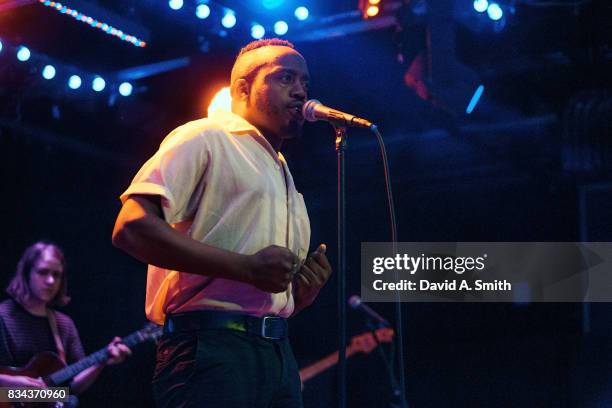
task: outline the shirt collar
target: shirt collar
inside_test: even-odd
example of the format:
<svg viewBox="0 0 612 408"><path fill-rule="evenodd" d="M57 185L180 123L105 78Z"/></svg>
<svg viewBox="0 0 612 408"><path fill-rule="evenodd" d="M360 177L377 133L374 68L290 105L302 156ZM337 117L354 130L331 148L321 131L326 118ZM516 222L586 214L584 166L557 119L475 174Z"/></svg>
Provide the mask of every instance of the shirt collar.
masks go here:
<svg viewBox="0 0 612 408"><path fill-rule="evenodd" d="M224 126L229 132L234 133L239 133L252 132L259 133L257 129L246 120L240 116L228 111L222 109L218 109L211 114L210 118L216 121L222 122Z"/></svg>
<svg viewBox="0 0 612 408"><path fill-rule="evenodd" d="M278 163L282 163L286 167L286 162L284 158L279 152L275 151L265 137L260 133L258 129L251 124L245 119L227 110L219 109L210 114L210 118L223 124L224 128L232 134L248 134L252 137L266 150L267 150L274 160Z"/></svg>

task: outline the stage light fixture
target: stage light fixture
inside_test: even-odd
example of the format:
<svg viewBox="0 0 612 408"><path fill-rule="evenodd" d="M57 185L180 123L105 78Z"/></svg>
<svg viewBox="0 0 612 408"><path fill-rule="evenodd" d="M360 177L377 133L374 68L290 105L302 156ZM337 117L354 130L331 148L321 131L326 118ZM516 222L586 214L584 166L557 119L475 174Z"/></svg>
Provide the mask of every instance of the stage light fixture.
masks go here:
<svg viewBox="0 0 612 408"><path fill-rule="evenodd" d="M69 78L68 85L69 87L74 90L78 89L81 86L82 82L81 78L77 75L73 75Z"/></svg>
<svg viewBox="0 0 612 408"><path fill-rule="evenodd" d="M288 24L284 21L280 20L282 21L277 21L274 25L274 30L275 34L280 36L285 35L288 31Z"/></svg>
<svg viewBox="0 0 612 408"><path fill-rule="evenodd" d="M367 7L366 13L368 17L374 17L379 14L380 10L378 6L372 5Z"/></svg>
<svg viewBox="0 0 612 408"><path fill-rule="evenodd" d="M224 87L215 94L210 103L207 110L208 118L216 111L221 110L229 112L231 111L231 101L232 101L229 87Z"/></svg>
<svg viewBox="0 0 612 408"><path fill-rule="evenodd" d="M196 16L200 19L205 19L209 17L210 15L210 7L206 4L201 4L196 7Z"/></svg>
<svg viewBox="0 0 612 408"><path fill-rule="evenodd" d="M226 10L221 22L223 26L224 27L229 29L235 26L237 21L235 14L232 10Z"/></svg>
<svg viewBox="0 0 612 408"><path fill-rule="evenodd" d="M255 39L260 39L264 37L265 33L265 29L262 25L258 24L254 24L251 28L251 36Z"/></svg>
<svg viewBox="0 0 612 408"><path fill-rule="evenodd" d="M128 82L124 82L120 84L119 88L119 92L121 95L126 97L131 95L133 88L133 86Z"/></svg>
<svg viewBox="0 0 612 408"><path fill-rule="evenodd" d="M480 13L482 13L486 11L489 5L488 1L486 0L476 0L473 2L473 6L476 11Z"/></svg>
<svg viewBox="0 0 612 408"><path fill-rule="evenodd" d="M92 89L97 92L99 92L103 90L105 88L106 84L105 80L102 78L98 76L92 81Z"/></svg>
<svg viewBox="0 0 612 408"><path fill-rule="evenodd" d="M184 4L183 0L169 0L168 5L169 3L169 7L174 10L178 10L182 8Z"/></svg>
<svg viewBox="0 0 612 408"><path fill-rule="evenodd" d="M50 65L47 65L43 68L42 73L43 78L49 80L54 78L56 74L56 70L54 66Z"/></svg>
<svg viewBox="0 0 612 408"><path fill-rule="evenodd" d="M127 34L122 31L110 26L102 21L99 21L76 10L63 5L58 2L46 0L39 0L39 3L44 6L52 8L59 12L70 16L81 22L89 25L94 28L99 29L124 41L129 42L138 47L146 47L146 42L132 35Z"/></svg>
<svg viewBox="0 0 612 408"><path fill-rule="evenodd" d="M383 8L383 1L379 0L359 0L358 5L364 19L367 19L378 16L381 12Z"/></svg>
<svg viewBox="0 0 612 408"><path fill-rule="evenodd" d="M466 114L471 114L475 108L481 97L484 91L484 85L479 85L475 91L466 109Z"/></svg>
<svg viewBox="0 0 612 408"><path fill-rule="evenodd" d="M17 55L17 59L20 61L24 62L30 59L31 55L31 54L30 50L26 47L25 46L21 46L18 48Z"/></svg>
<svg viewBox="0 0 612 408"><path fill-rule="evenodd" d="M277 8L281 6L284 2L284 0L262 0L262 5L264 8L269 10Z"/></svg>
<svg viewBox="0 0 612 408"><path fill-rule="evenodd" d="M0 52L1 52L3 48L3 44L1 40L0 42Z"/></svg>
<svg viewBox="0 0 612 408"><path fill-rule="evenodd" d="M309 16L309 9L303 6L299 6L301 7L296 8L294 14L297 19L301 21L302 21L306 20Z"/></svg>
<svg viewBox="0 0 612 408"><path fill-rule="evenodd" d="M490 19L496 21L500 20L503 16L503 11L499 4L495 3L491 3L488 7L487 9L487 13Z"/></svg>

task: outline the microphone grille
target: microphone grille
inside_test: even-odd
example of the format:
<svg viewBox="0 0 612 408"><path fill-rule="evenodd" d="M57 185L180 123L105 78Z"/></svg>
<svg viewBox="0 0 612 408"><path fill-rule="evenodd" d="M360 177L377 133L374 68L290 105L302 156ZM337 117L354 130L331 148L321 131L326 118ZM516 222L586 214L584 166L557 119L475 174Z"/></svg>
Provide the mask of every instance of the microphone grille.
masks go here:
<svg viewBox="0 0 612 408"><path fill-rule="evenodd" d="M315 109L316 105L320 105L322 103L318 100L314 99L311 99L304 103L304 104L302 108L302 114L305 120L312 122L317 121L317 119L315 116Z"/></svg>
<svg viewBox="0 0 612 408"><path fill-rule="evenodd" d="M356 295L352 295L348 300L348 303L352 308L356 308L360 306L361 304L361 300L360 296Z"/></svg>

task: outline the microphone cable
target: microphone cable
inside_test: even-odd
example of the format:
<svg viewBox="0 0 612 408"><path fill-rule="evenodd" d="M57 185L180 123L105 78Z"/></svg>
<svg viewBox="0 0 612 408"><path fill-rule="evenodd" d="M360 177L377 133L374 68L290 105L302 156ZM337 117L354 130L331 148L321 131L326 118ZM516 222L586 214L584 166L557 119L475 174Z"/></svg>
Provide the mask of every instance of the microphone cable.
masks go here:
<svg viewBox="0 0 612 408"><path fill-rule="evenodd" d="M395 256L397 253L397 230L396 219L390 175L386 150L382 136L376 125L372 124L369 129L375 134L377 139L383 164L385 182L391 231L392 251ZM402 311L400 293L396 291L395 307L396 323L396 329L398 368L401 404L402 408L408 408L406 397L404 359L403 332ZM397 269L395 269L395 280L399 282L399 277Z"/></svg>

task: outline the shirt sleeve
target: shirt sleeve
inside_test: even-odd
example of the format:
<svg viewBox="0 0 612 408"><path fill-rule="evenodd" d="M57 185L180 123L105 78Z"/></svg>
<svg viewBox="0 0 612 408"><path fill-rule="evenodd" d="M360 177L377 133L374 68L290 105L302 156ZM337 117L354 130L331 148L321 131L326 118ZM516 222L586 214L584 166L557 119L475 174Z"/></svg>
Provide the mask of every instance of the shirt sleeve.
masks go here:
<svg viewBox="0 0 612 408"><path fill-rule="evenodd" d="M158 150L141 168L126 191L120 197L123 204L133 194L160 195L165 220L171 224L191 219L197 207L200 194L194 194L204 188L204 182L203 178L209 161L209 150L207 137L201 127L187 124L176 129L168 135Z"/></svg>

